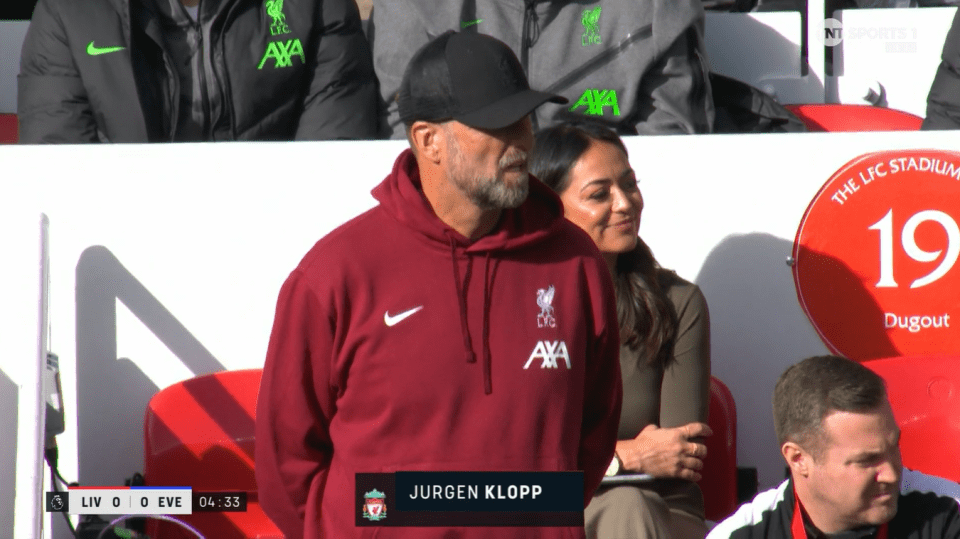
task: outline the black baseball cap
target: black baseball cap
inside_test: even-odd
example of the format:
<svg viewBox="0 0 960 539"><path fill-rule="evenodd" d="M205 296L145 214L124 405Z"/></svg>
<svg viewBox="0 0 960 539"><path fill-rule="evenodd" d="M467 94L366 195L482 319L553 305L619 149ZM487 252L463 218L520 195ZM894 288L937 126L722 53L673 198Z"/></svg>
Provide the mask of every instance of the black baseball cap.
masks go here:
<svg viewBox="0 0 960 539"><path fill-rule="evenodd" d="M514 124L546 101L562 104L569 102L564 97L531 89L518 59L506 44L490 36L473 32L459 33L451 30L433 39L416 52L407 67L401 83L398 98L400 119L408 125L420 120L433 122L452 119L472 127L488 129L498 129Z"/></svg>

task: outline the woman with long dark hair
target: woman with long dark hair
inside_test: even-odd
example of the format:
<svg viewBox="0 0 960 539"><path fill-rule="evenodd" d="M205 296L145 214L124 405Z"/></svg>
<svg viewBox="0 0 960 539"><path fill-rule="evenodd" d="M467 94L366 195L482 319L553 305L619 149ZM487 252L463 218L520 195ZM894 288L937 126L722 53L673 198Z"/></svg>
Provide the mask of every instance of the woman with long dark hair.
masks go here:
<svg viewBox="0 0 960 539"><path fill-rule="evenodd" d="M586 509L585 520L587 537L695 539L705 536L703 496L697 484L706 450L699 438L711 434L706 422L709 400L710 366L708 309L699 287L660 267L648 247L638 235L643 200L622 139L604 126L586 125L559 125L539 132L530 161L530 172L557 192L562 200L566 217L586 231L593 239L606 260L614 280L621 339L620 359L624 393L616 454L607 475L649 474L652 480L601 486Z"/></svg>

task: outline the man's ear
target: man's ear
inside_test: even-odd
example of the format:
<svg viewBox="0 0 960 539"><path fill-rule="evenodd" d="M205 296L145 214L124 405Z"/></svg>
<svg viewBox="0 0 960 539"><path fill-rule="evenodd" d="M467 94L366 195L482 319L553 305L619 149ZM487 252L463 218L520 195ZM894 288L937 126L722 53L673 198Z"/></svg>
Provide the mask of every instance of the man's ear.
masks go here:
<svg viewBox="0 0 960 539"><path fill-rule="evenodd" d="M445 138L441 125L423 121L415 121L410 128L410 139L415 154L419 157L435 164L439 164L443 153L445 150Z"/></svg>
<svg viewBox="0 0 960 539"><path fill-rule="evenodd" d="M800 476L804 477L808 476L810 466L812 459L812 455L796 443L788 441L781 446L781 452L794 477Z"/></svg>

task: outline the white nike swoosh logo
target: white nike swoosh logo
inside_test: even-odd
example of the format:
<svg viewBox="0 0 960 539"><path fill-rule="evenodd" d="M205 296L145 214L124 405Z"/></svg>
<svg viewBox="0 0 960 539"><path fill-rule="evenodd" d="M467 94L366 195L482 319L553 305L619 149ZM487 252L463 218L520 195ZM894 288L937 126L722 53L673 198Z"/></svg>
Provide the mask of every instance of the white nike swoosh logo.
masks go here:
<svg viewBox="0 0 960 539"><path fill-rule="evenodd" d="M384 322L386 326L391 327L397 324L412 315L418 312L423 309L422 305L392 316L391 316L387 310L384 315Z"/></svg>

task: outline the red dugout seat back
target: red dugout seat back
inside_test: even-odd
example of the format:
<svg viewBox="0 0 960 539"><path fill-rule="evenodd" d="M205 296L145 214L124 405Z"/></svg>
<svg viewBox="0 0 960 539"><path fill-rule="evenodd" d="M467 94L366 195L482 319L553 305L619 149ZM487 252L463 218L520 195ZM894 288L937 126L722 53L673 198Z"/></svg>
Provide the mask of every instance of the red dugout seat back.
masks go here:
<svg viewBox="0 0 960 539"><path fill-rule="evenodd" d="M865 361L864 365L872 369L884 378L896 420L901 430L901 450L904 466L928 474L960 482L960 385L960 356L941 355L937 356L907 356Z"/></svg>
<svg viewBox="0 0 960 539"><path fill-rule="evenodd" d="M736 426L737 422L736 407L732 394L725 384L715 377L711 377L708 424L713 432L712 436L706 437L707 455L699 484L704 496L706 519L718 522L734 512L738 504L736 438Z"/></svg>
<svg viewBox="0 0 960 539"><path fill-rule="evenodd" d="M258 502L254 468L254 431L256 405L262 371L257 369L221 372L199 376L170 386L156 393L147 406L145 418L144 447L144 479L147 486L190 486L195 491L247 491L248 503L247 512L195 512L190 515L175 515L181 520L192 526L209 539L273 538L282 539L283 535L263 512ZM147 532L150 537L190 539L194 536L175 524L150 520Z"/></svg>
<svg viewBox="0 0 960 539"><path fill-rule="evenodd" d="M916 131L920 129L923 118L898 110L868 105L838 104L797 104L785 106L803 121L809 131L818 132L904 131Z"/></svg>
<svg viewBox="0 0 960 539"><path fill-rule="evenodd" d="M0 114L0 144L12 144L18 142L18 117L14 114Z"/></svg>

